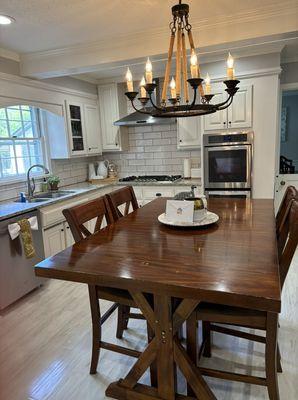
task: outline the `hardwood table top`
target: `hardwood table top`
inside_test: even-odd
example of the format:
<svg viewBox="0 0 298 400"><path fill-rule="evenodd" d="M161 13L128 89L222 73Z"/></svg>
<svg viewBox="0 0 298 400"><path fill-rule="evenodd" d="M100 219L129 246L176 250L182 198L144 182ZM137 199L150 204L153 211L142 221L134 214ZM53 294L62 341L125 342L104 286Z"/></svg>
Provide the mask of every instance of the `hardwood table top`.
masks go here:
<svg viewBox="0 0 298 400"><path fill-rule="evenodd" d="M39 263L35 269L36 275L46 277L127 289L137 289L144 292L157 293L161 292L174 297L190 298L275 312L280 312L281 302L281 293L278 269L278 259L276 242L273 200L219 199L208 199L208 209L218 214L220 218L218 223L207 228L193 229L174 228L160 224L156 217L165 211L166 198L159 198L132 213L94 235Z"/></svg>

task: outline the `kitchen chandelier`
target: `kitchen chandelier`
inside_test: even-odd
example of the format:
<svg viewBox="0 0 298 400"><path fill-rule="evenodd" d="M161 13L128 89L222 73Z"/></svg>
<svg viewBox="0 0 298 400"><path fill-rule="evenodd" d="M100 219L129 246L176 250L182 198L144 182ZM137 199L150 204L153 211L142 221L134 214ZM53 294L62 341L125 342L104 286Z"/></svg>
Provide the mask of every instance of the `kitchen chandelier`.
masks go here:
<svg viewBox="0 0 298 400"><path fill-rule="evenodd" d="M224 82L228 94L227 99L223 102L215 104L210 103L214 95L211 92L211 81L209 75L206 76L205 80L200 77L200 70L191 29L192 27L189 22L189 4L182 4L180 0L178 4L172 7L173 20L170 24L171 35L162 93L160 106L153 100L153 93L157 86L153 81L152 64L149 57L146 64L145 73L140 83L140 93L133 88L133 80L131 72L128 67L126 75L127 85L127 91L125 94L131 102L133 107L136 111L156 117L169 118L199 116L213 113L227 108L232 104L233 98L239 88L237 87L239 80L235 79L234 66L234 60L229 52L227 63L227 78ZM170 80L170 74L175 41L176 41L176 76ZM191 50L190 63L190 68L191 78L188 78L188 74L186 44L186 36L187 34ZM137 95L143 108L137 109L135 102ZM190 103L189 88L188 83L193 90L193 97ZM170 87L170 96L168 100L171 105L167 105L167 92L168 86ZM182 101L181 88L183 85L183 91L184 105ZM152 106L145 107L150 100ZM199 97L197 91L199 91L201 102L197 101Z"/></svg>

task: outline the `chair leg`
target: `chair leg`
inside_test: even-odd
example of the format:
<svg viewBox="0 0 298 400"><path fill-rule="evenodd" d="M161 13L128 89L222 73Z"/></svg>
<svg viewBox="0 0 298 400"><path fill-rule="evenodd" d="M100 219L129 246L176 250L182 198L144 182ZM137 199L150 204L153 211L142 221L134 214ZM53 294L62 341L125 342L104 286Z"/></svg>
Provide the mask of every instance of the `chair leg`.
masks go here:
<svg viewBox="0 0 298 400"><path fill-rule="evenodd" d="M205 357L210 358L211 356L211 335L210 322L203 321L202 324L202 332L203 340L202 344L203 348L203 353L201 354Z"/></svg>
<svg viewBox="0 0 298 400"><path fill-rule="evenodd" d="M279 393L278 385L277 368L277 314L268 312L267 314L266 339L266 375L267 387L270 400L280 400Z"/></svg>
<svg viewBox="0 0 298 400"><path fill-rule="evenodd" d="M124 315L124 329L125 331L128 327L129 318L130 308L129 306L125 306Z"/></svg>
<svg viewBox="0 0 298 400"><path fill-rule="evenodd" d="M128 318L130 307L123 305L120 304L118 308L118 314L117 329L116 336L118 339L122 339L124 330L127 329L128 319Z"/></svg>
<svg viewBox="0 0 298 400"><path fill-rule="evenodd" d="M88 285L91 314L92 322L92 352L90 370L90 374L96 374L100 351L101 331L101 321L100 308L99 301L97 297L96 288L94 285Z"/></svg>
<svg viewBox="0 0 298 400"><path fill-rule="evenodd" d="M283 372L282 368L281 359L281 355L279 345L277 342L277 371L278 373L282 373Z"/></svg>
<svg viewBox="0 0 298 400"><path fill-rule="evenodd" d="M124 322L123 324L124 316L124 309L123 311L124 306L120 304L118 308L118 312L117 327L116 336L118 339L122 339L124 327Z"/></svg>
<svg viewBox="0 0 298 400"><path fill-rule="evenodd" d="M186 349L188 354L194 365L197 365L197 351L198 347L197 332L197 326L198 322L197 321L195 312L190 315L186 322ZM191 397L195 397L195 395L190 385L188 383L187 388L187 395Z"/></svg>

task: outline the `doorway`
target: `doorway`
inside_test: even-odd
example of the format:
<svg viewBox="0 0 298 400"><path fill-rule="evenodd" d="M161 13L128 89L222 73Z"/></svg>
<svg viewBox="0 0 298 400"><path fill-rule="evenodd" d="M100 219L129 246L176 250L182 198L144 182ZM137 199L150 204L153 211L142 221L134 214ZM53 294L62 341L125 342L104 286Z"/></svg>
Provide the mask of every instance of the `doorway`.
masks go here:
<svg viewBox="0 0 298 400"><path fill-rule="evenodd" d="M279 134L280 141L279 168L277 176L276 185L275 208L278 209L286 188L290 185L292 185L298 188L298 84L291 84L292 88L282 87L281 98L280 123L280 136Z"/></svg>

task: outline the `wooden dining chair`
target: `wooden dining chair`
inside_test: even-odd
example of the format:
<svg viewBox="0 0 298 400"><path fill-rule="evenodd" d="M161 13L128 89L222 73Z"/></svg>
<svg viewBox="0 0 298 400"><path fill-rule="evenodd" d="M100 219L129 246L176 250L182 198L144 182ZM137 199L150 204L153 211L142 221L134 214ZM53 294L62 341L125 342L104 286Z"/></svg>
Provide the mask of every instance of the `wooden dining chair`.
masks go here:
<svg viewBox="0 0 298 400"><path fill-rule="evenodd" d="M279 234L280 226L281 228L282 221L286 213L287 208L289 204L292 199L298 199L298 193L297 189L293 186L288 186L285 192L278 211L276 217L276 227L277 235Z"/></svg>
<svg viewBox="0 0 298 400"><path fill-rule="evenodd" d="M208 303L201 303L198 307L195 313L191 315L187 322L187 350L189 355L196 364L197 362L197 354L207 357L211 357L211 332L216 332L258 342L265 344L265 360L266 378L239 374L207 368L200 368L200 372L204 375L221 379L238 381L260 385L267 386L269 396L270 400L278 400L279 396L277 372L282 372L278 344L276 347L278 324L272 318L271 313L236 307L220 305ZM287 237L283 242L283 247L280 253L279 258L280 275L281 287L283 287L290 265L298 244L298 200L292 199L288 205L280 227L282 233L281 237ZM265 331L265 336L261 336L241 331L225 326L228 325L256 329ZM202 321L203 327L203 340L198 354L197 337L197 329L198 321ZM191 389L189 391L191 395Z"/></svg>
<svg viewBox="0 0 298 400"><path fill-rule="evenodd" d="M121 310L119 316L117 326L117 338L121 338L127 322L124 318L126 314L127 307L137 307L129 293L125 290L111 288L92 285L88 285L92 323L93 338L92 343L92 353L90 370L90 374L96 373L100 350L102 348L135 357L140 356L137 351L105 342L101 341L101 328L103 324L112 314L117 308ZM97 232L101 229L105 218L107 225L114 221L111 210L106 197L101 197L94 200L63 210L63 213L68 223L75 241L78 242L91 235ZM101 316L100 309L99 299L107 300L114 303L106 312L103 316ZM89 227L93 225L93 230Z"/></svg>
<svg viewBox="0 0 298 400"><path fill-rule="evenodd" d="M132 186L127 186L107 194L106 196L111 209L114 220L117 220L129 214L130 209L135 210L139 208L137 200ZM138 314L130 313L130 307L125 307L118 309L118 320L123 321L122 331L119 326L119 336L122 336L124 329L127 329L128 323L130 318L135 318Z"/></svg>
<svg viewBox="0 0 298 400"><path fill-rule="evenodd" d="M106 196L108 200L114 220L117 220L128 214L131 207L133 211L134 210L138 209L138 203L132 186L127 186L107 194Z"/></svg>

